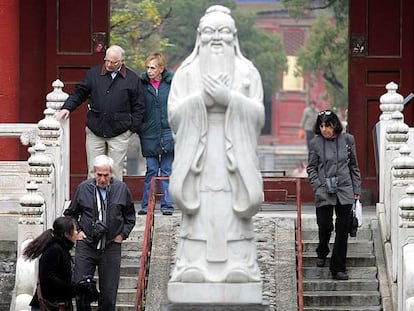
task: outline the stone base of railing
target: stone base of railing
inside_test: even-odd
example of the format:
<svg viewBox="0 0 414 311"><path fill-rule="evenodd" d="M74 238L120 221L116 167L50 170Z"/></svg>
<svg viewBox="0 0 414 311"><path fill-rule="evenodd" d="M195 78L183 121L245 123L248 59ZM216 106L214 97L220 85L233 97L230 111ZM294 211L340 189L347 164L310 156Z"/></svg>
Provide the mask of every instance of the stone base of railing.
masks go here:
<svg viewBox="0 0 414 311"><path fill-rule="evenodd" d="M270 310L268 305L260 304L200 304L190 303L186 304L178 303L168 303L166 304L161 304L161 311L266 311Z"/></svg>

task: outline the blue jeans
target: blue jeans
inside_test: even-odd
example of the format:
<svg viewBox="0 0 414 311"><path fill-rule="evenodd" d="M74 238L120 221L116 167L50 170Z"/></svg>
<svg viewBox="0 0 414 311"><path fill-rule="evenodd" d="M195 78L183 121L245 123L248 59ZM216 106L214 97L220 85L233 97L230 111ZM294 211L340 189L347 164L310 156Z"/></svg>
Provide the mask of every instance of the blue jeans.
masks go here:
<svg viewBox="0 0 414 311"><path fill-rule="evenodd" d="M171 174L171 170L174 154L172 153L166 153L156 157L146 157L146 174L144 184L144 191L142 200L141 204L142 210L147 210L148 203L149 199L151 180L154 177L169 177ZM161 204L161 209L166 208L173 207L173 203L169 194L168 189L169 181L161 181L161 189L162 193Z"/></svg>

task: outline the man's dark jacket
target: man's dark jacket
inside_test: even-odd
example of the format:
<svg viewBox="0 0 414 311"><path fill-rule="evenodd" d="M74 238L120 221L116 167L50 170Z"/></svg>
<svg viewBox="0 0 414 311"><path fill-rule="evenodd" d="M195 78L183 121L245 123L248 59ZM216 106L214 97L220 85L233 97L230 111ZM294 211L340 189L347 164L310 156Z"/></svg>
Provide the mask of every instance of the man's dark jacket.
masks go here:
<svg viewBox="0 0 414 311"><path fill-rule="evenodd" d="M141 75L145 99L145 110L142 127L139 134L140 138L142 153L143 157L156 157L164 153L169 153L174 151L174 145L172 133L168 120L168 113L167 104L171 83L173 76L173 72L171 71L164 70L161 81L159 85L158 91L151 85L150 80L146 72Z"/></svg>
<svg viewBox="0 0 414 311"><path fill-rule="evenodd" d="M137 75L123 65L113 80L110 72L106 71L105 66L97 66L88 70L82 82L78 84L63 105L61 109L67 109L72 112L85 101L89 99L87 116L86 117L86 125L96 136L108 138L117 136L128 130L138 134L141 126L145 107L141 81Z"/></svg>
<svg viewBox="0 0 414 311"><path fill-rule="evenodd" d="M119 233L126 240L135 225L135 210L130 191L125 183L116 179L112 178L107 190L106 224L108 229L106 236L106 244L109 244ZM77 220L81 231L85 233L87 237L85 242L97 247L98 241L93 240L93 224L98 218L97 198L96 194L97 188L95 179L91 178L83 182L79 185L69 206L64 212L64 216L71 216Z"/></svg>

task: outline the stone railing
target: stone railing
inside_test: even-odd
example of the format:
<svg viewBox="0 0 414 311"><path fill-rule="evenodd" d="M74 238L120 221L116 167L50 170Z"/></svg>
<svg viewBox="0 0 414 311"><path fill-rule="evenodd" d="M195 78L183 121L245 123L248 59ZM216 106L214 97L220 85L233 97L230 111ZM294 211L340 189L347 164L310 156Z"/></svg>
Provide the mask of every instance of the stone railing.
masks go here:
<svg viewBox="0 0 414 311"><path fill-rule="evenodd" d="M45 117L36 124L0 124L0 137L20 137L21 144L28 145L30 156L26 161L16 161L0 164L6 167L15 166L17 171L13 173L19 180L20 189L22 184L21 180L25 181L25 193L21 194L18 202L20 206L17 233L17 259L15 283L10 310L30 310L29 303L34 292L37 280L37 261L27 261L20 255L26 244L52 225L55 218L61 215L65 205L69 200L69 135L62 135L69 132L69 124L68 120L60 122L55 119L55 115L60 109L68 96L62 89L63 83L57 80L52 83L53 91L46 96L46 108L44 112ZM9 203L16 203L16 197L9 197Z"/></svg>
<svg viewBox="0 0 414 311"><path fill-rule="evenodd" d="M386 85L387 92L380 97L380 108L382 113L376 127L378 157L379 201L377 205L377 214L379 219L381 235L384 246L388 278L391 297L386 297L388 304L392 305L394 310L408 311L414 309L414 291L413 287L414 271L412 264L414 260L414 158L410 155L414 147L414 129L410 128L405 124L402 112L404 108L404 98L397 92L398 87L395 83L391 82Z"/></svg>

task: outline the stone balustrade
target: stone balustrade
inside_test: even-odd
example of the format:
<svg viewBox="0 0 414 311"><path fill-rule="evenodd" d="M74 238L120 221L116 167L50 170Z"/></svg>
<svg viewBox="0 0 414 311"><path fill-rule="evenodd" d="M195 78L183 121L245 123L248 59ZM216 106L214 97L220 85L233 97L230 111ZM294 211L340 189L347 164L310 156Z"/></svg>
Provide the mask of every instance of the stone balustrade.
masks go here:
<svg viewBox="0 0 414 311"><path fill-rule="evenodd" d="M60 109L68 96L62 89L64 85L59 79L52 83L53 91L46 96L46 108L44 112L45 117L36 124L0 124L0 137L20 137L21 144L28 145L30 156L26 161L14 161L23 164L24 172L18 172L24 176L25 182L18 185L25 185L25 192L20 196L19 201L20 207L17 233L18 248L16 271L16 280L10 310L30 310L28 304L35 289L37 273L27 273L28 270L36 271L36 261L25 261L21 255L24 245L41 233L46 229L51 227L55 218L61 216L65 204L69 199L69 146L69 135L62 135L69 132L69 124L67 120L60 122L56 120L54 116Z"/></svg>
<svg viewBox="0 0 414 311"><path fill-rule="evenodd" d="M380 97L380 108L382 112L380 119L376 126L377 134L379 186L379 201L376 205L384 247L389 285L391 290L394 309L403 311L414 310L410 305L414 305L414 294L412 288L414 277L414 269L412 269L412 263L414 259L414 219L412 210L414 209L414 158L410 156L414 146L414 142L410 136L412 132L404 122L403 112L403 97L397 93L398 86L391 82L386 85L387 92Z"/></svg>

